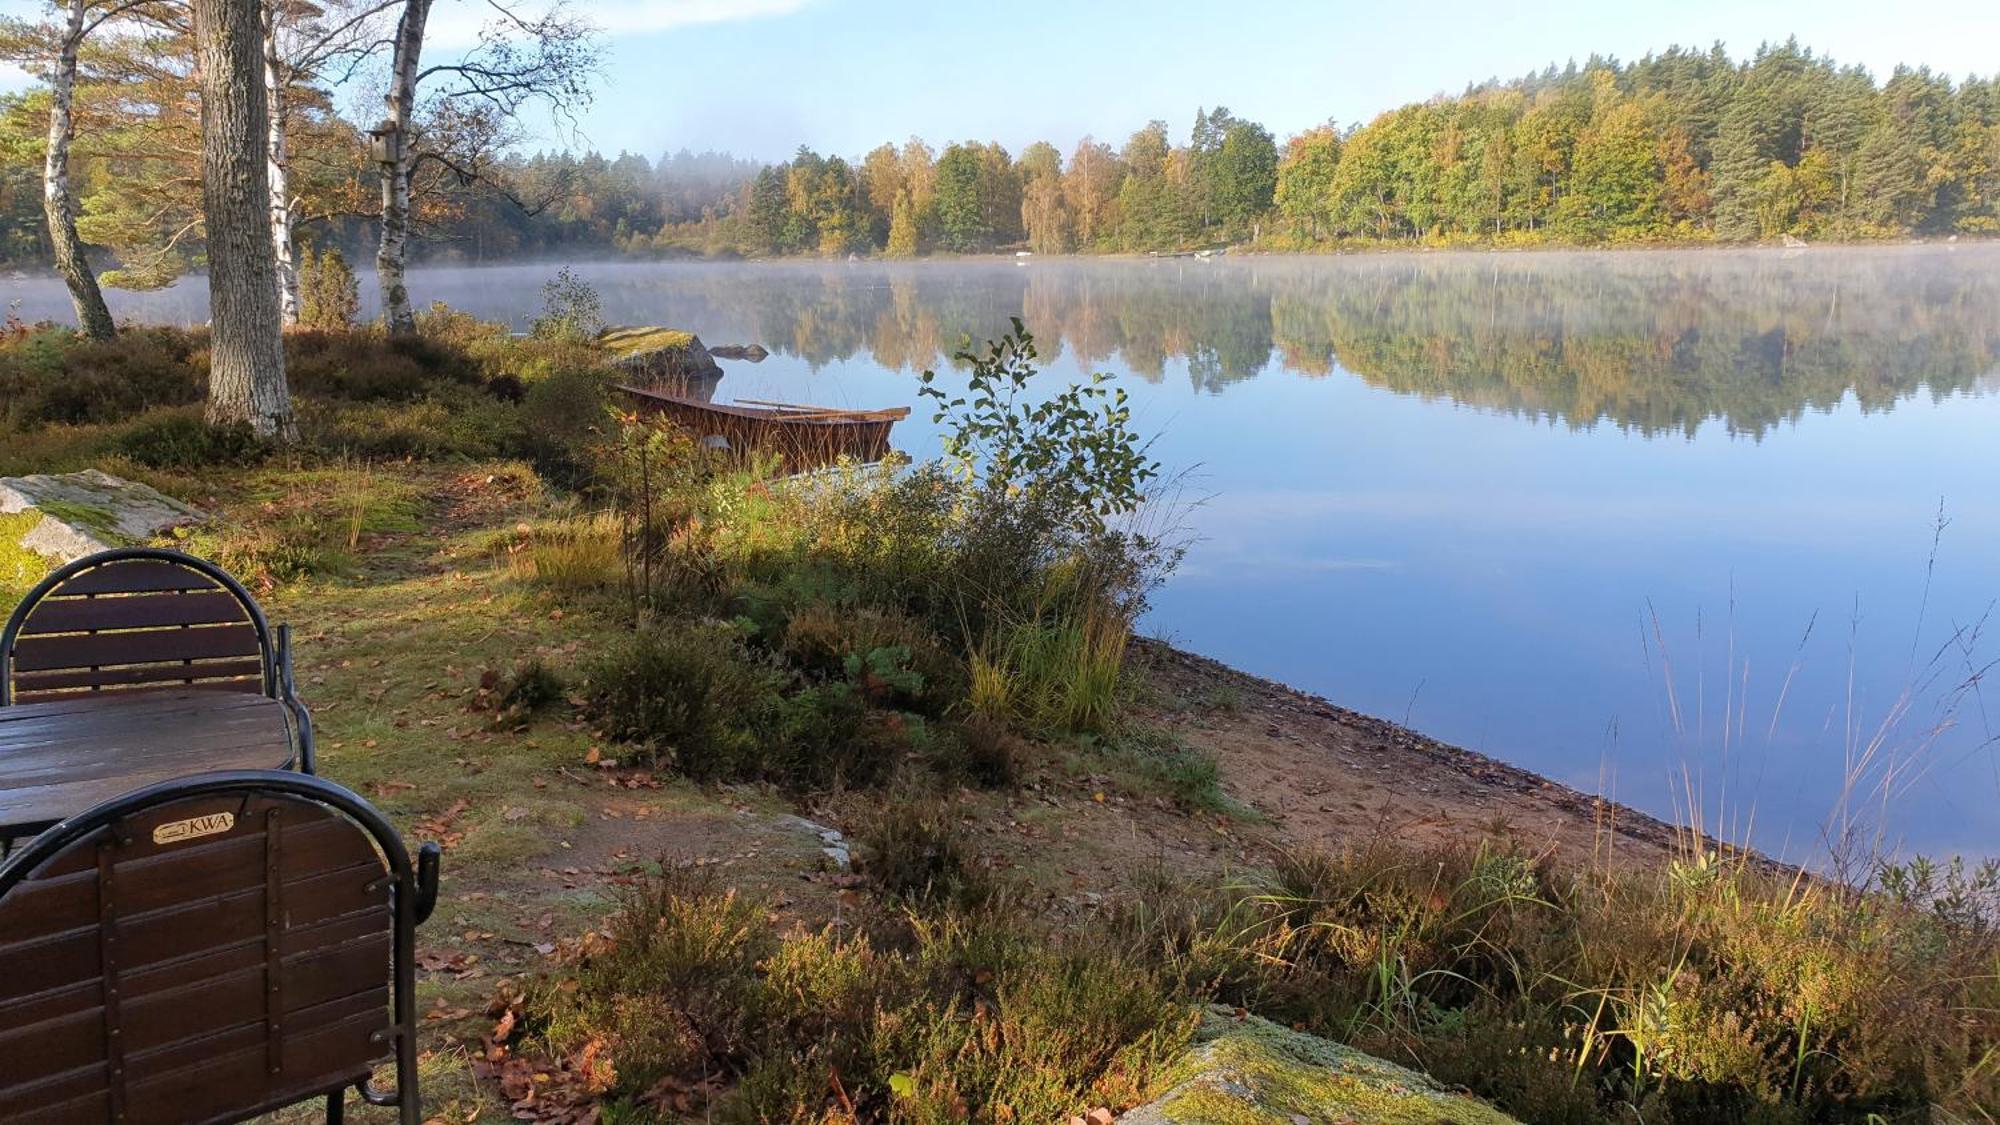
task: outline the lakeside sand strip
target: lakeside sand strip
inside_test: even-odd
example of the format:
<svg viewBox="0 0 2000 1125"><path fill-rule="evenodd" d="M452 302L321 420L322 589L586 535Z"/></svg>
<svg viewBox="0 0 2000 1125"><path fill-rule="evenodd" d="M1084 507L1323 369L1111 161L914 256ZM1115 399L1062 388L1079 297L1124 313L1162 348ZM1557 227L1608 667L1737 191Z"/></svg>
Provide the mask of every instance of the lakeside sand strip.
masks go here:
<svg viewBox="0 0 2000 1125"><path fill-rule="evenodd" d="M1223 688L1241 697L1240 704L1169 720L1193 742L1215 755L1230 793L1272 819L1284 835L1308 843L1355 844L1386 836L1407 842L1438 843L1502 831L1526 844L1562 852L1569 859L1653 864L1670 856L1686 832L1650 814L1334 703L1321 697L1158 641L1140 639L1135 645L1160 685L1181 700L1216 699Z"/></svg>

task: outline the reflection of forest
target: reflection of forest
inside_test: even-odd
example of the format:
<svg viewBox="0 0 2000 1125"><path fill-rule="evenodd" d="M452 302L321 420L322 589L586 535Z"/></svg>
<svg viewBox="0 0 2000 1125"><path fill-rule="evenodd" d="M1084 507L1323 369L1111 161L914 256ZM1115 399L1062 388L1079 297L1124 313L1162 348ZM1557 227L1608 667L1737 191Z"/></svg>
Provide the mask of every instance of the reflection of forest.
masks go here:
<svg viewBox="0 0 2000 1125"><path fill-rule="evenodd" d="M1935 395L1973 388L2000 368L2000 250L1971 246L1960 250L1637 253L1580 256L1543 254L1350 257L1336 260L1246 259L1227 261L972 263L893 266L783 265L695 268L648 275L641 288L660 288L679 319L719 338L734 332L816 364L865 355L886 366L912 370L948 364L963 334L992 335L1018 313L1038 338L1045 362L1067 355L1080 365L1120 365L1156 383L1172 359L1182 359L1195 388L1215 394L1274 365L1307 377L1346 372L1390 390L1584 426L1604 420L1647 433L1690 432L1709 418L1751 435L1853 394L1865 410L1880 410L1924 389Z"/></svg>

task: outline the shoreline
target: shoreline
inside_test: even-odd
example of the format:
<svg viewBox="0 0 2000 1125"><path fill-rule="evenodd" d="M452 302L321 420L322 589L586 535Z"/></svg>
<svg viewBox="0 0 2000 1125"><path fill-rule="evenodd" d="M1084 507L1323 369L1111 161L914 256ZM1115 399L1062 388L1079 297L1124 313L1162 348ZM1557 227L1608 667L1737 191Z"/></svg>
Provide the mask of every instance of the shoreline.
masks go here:
<svg viewBox="0 0 2000 1125"><path fill-rule="evenodd" d="M1552 243L1504 246L1490 243L1457 243L1351 244L1292 249L1248 245L1217 247L1208 258L1195 258L1195 251L1121 251L1101 253L1044 253L1000 250L972 254L932 253L911 257L794 255L770 257L707 255L698 253L637 255L616 253L560 257L523 257L493 260L437 259L412 262L410 271L611 265L615 266L820 264L829 265L894 265L1058 262L1062 263L1204 261L1239 259L1271 260L1366 257L1593 255L1621 256L1669 253L1773 251L1796 254L1818 250L1839 252L2000 246L2000 235L1952 235L1947 237L1817 241L1794 247L1771 241L1721 242L1706 240L1587 244ZM59 282L63 279L52 268L9 266L5 282ZM206 277L205 273L190 270L163 288ZM372 275L373 265L358 263L356 276ZM162 290L114 290L130 293Z"/></svg>
<svg viewBox="0 0 2000 1125"><path fill-rule="evenodd" d="M1653 864L1671 857L1690 831L1611 798L1591 794L1518 766L1431 737L1386 719L1352 710L1327 699L1161 641L1135 637L1134 650L1156 686L1170 697L1195 703L1178 713L1162 709L1154 714L1218 760L1224 788L1293 842L1328 845L1363 844L1378 838L1437 843L1477 836L1513 835L1524 843L1574 859ZM1788 871L1794 866L1728 842L1703 839L1705 843ZM1219 698L1218 688L1240 694L1242 702L1220 707L1199 702Z"/></svg>

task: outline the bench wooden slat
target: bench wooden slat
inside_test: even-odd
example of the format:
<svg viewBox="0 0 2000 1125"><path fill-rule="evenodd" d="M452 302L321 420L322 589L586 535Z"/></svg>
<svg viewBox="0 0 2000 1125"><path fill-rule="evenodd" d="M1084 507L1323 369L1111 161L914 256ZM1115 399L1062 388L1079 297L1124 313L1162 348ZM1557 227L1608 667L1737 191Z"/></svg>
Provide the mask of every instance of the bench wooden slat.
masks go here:
<svg viewBox="0 0 2000 1125"><path fill-rule="evenodd" d="M261 658L241 658L232 660L158 664L94 670L29 673L17 676L14 698L18 703L38 703L58 701L69 696L99 695L98 688L117 688L132 691L198 688L206 690L262 693L264 668Z"/></svg>
<svg viewBox="0 0 2000 1125"><path fill-rule="evenodd" d="M136 559L110 562L80 572L61 585L58 592L63 595L141 594L219 589L218 582L194 569L159 559Z"/></svg>
<svg viewBox="0 0 2000 1125"><path fill-rule="evenodd" d="M244 623L251 619L244 606L226 591L212 590L168 593L145 596L73 598L52 596L38 603L23 622L22 636L62 633Z"/></svg>
<svg viewBox="0 0 2000 1125"><path fill-rule="evenodd" d="M256 629L249 624L240 624L151 631L23 637L16 642L13 656L16 670L21 673L260 656L262 647Z"/></svg>

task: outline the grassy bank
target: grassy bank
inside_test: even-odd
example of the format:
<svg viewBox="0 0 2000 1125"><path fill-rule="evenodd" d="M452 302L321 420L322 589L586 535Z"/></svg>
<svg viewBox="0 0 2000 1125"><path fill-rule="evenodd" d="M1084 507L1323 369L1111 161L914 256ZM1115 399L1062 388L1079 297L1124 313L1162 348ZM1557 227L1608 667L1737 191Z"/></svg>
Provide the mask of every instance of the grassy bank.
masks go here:
<svg viewBox="0 0 2000 1125"><path fill-rule="evenodd" d="M143 329L101 345L42 329L0 343L0 474L100 466L210 509L222 518L182 540L248 577L297 632L301 684L320 728L324 773L381 803L412 836L446 842L446 899L424 935L427 1100L441 1120L718 1118L724 1120L1038 1120L1136 1104L1158 1093L1208 1002L1228 1004L1419 1067L1528 1121L1991 1121L2000 1116L2000 953L1993 872L1903 868L1863 891L1761 870L1691 837L1646 862L1597 860L1497 824L1499 801L1468 797L1464 830L1418 843L1396 829L1335 840L1252 795L1276 761L1229 749L1274 727L1265 697L1149 666L1128 628L1174 555L1126 518L1148 470L1110 400L1071 400L1077 415L1111 422L1053 430L1012 413L1006 392L1031 376L1033 344L1015 337L975 356L975 390L947 421L954 455L933 466L845 470L793 481L611 413L598 346L572 332L525 340L440 309L410 341L358 329L289 338L303 443L278 453L200 423L204 345L198 335ZM837 828L851 868L822 851ZM1411 758L1390 772L1430 784Z"/></svg>

